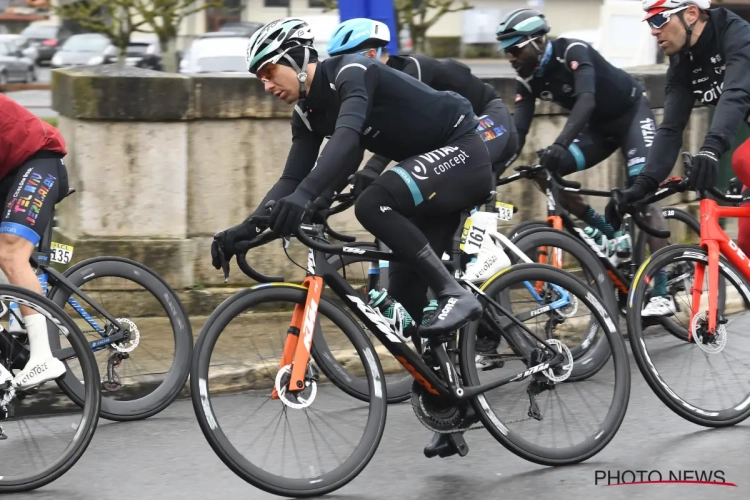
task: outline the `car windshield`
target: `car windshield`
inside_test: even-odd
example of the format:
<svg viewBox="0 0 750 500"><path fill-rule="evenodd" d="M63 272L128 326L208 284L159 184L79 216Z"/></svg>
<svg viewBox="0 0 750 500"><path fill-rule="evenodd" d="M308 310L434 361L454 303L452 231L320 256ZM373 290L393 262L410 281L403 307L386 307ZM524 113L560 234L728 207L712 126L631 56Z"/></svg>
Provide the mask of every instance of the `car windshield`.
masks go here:
<svg viewBox="0 0 750 500"><path fill-rule="evenodd" d="M24 29L21 33L22 36L26 38L45 39L51 39L56 37L57 33L58 27L53 25L46 25L38 26L30 25Z"/></svg>
<svg viewBox="0 0 750 500"><path fill-rule="evenodd" d="M126 53L129 55L141 55L146 53L149 46L149 44L143 43L138 43L136 44L132 43L127 46Z"/></svg>
<svg viewBox="0 0 750 500"><path fill-rule="evenodd" d="M110 43L108 39L100 35L77 35L71 37L65 42L61 48L62 51L81 52L102 52Z"/></svg>

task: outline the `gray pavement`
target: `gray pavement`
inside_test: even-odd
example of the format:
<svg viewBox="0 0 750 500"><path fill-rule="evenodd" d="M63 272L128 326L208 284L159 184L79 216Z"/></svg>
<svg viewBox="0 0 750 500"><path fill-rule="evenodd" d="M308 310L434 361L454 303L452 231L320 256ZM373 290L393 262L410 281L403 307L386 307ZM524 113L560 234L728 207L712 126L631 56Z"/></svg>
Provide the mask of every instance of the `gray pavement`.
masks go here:
<svg viewBox="0 0 750 500"><path fill-rule="evenodd" d="M636 366L632 364L632 390L628 412L617 436L602 452L583 464L561 468L542 467L525 461L508 452L483 430L468 432L469 455L462 457L425 459L421 449L430 440L431 434L417 422L409 403L389 407L384 437L373 459L361 474L345 487L326 497L334 499L374 499L410 498L418 500L492 498L598 498L613 499L650 498L690 500L749 498L750 480L746 474L748 422L726 429L706 429L685 421L666 408L648 388ZM253 500L279 498L265 493L242 481L217 458L200 431L189 400L180 399L162 413L145 421L129 423L113 423L101 420L91 445L76 466L51 485L31 493L15 495L17 499L119 500L126 498ZM671 471L723 471L723 478L738 487L699 484L606 486L595 481L598 470L611 474L627 471L658 470L666 479ZM213 406L222 408L219 418L229 412L238 420L247 421L248 394L223 395ZM249 421L247 432L256 431L266 423Z"/></svg>

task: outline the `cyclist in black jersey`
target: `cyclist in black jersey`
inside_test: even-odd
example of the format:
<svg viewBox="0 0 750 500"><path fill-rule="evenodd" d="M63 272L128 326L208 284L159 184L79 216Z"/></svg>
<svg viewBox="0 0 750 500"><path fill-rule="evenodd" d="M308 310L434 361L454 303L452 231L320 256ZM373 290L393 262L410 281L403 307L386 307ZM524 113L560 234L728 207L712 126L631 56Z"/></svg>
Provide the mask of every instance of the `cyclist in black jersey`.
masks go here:
<svg viewBox="0 0 750 500"><path fill-rule="evenodd" d="M516 158L517 144L517 135L511 114L492 86L483 82L472 74L468 66L452 59L442 60L420 55L398 56L390 55L385 48L390 41L390 32L387 25L375 20L364 18L355 18L343 22L335 28L327 46L328 55L361 54L372 59L376 59L425 83L436 90L455 92L469 100L473 110L480 120L477 130L485 141L496 177L500 175ZM391 159L375 154L355 176L354 180L355 190L361 190L380 175L389 163Z"/></svg>
<svg viewBox="0 0 750 500"><path fill-rule="evenodd" d="M643 0L645 16L660 47L670 59L666 87L663 120L657 131L651 154L642 173L635 180L631 187L623 191L623 205L627 206L656 190L657 186L670 174L682 145L683 133L696 101L716 108L710 127L698 152L694 156L690 182L692 187L715 185L719 160L731 147L738 129L742 123L750 120L750 24L732 12L722 8L709 9L710 0ZM746 204L750 199L750 139L737 148L732 158L732 169L743 184L743 197ZM750 219L739 218L737 244L746 255L750 255Z"/></svg>
<svg viewBox="0 0 750 500"><path fill-rule="evenodd" d="M422 339L449 332L482 315L482 306L472 293L460 287L438 256L449 250L460 219L460 212L481 203L491 193L492 169L486 146L476 129L478 121L468 100L455 93L437 91L407 75L361 55L335 56L318 63L310 27L301 19L287 18L266 24L253 35L248 45L248 70L263 80L266 92L295 106L292 121L292 144L282 176L244 223L216 234L212 246L212 264L218 269L235 254L235 243L253 238L263 229L253 216L265 213L270 200L276 201L270 216L270 229L281 235L294 234L313 201L330 185L343 187L362 161L364 148L400 163L366 188L357 199L354 213L364 227L406 261L390 284L389 294L404 306L419 326L417 332ZM438 298L438 312L421 324L429 287ZM321 143L328 137L328 142L319 154Z"/></svg>
<svg viewBox="0 0 750 500"><path fill-rule="evenodd" d="M510 12L496 30L500 50L504 50L518 75L514 119L519 136L519 152L523 148L533 117L537 99L553 102L570 111L567 122L551 146L546 148L541 160L543 166L562 175L566 175L593 167L620 149L626 164L628 186L644 167L655 132L655 123L648 99L641 84L629 74L606 61L597 51L583 41L564 38L547 41L549 27L542 13L532 9L522 8ZM619 264L618 250L630 249L629 237L616 230L609 221L587 204L582 196L565 193L562 201L566 209L589 225L586 232L596 240L615 265ZM658 316L674 313L675 305L667 293L665 275L655 284L656 293L642 313L646 316ZM651 225L664 228L666 224L660 210L652 206L649 215ZM667 241L649 237L648 243L652 252L664 247ZM544 188L545 181L540 178L539 183Z"/></svg>

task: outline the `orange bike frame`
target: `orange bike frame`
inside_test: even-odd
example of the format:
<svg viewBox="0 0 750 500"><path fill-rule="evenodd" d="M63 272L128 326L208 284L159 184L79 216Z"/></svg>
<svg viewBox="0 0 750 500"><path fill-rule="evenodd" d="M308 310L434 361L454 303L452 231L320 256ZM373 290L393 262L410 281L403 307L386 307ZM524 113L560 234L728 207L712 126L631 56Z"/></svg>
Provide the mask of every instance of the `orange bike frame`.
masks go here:
<svg viewBox="0 0 750 500"><path fill-rule="evenodd" d="M309 290L304 307L299 304L295 305L290 326L288 330L279 368L289 365L292 365L291 378L287 389L297 391L303 389L306 369L309 361L318 308L323 287L323 279L318 276L308 276L301 284ZM278 399L279 395L274 385L271 398ZM301 334L303 342L298 342Z"/></svg>
<svg viewBox="0 0 750 500"><path fill-rule="evenodd" d="M750 281L750 260L736 244L723 230L719 224L719 218L733 218L750 217L750 207L727 207L719 206L713 199L702 199L700 203L700 216L701 228L700 235L702 247L706 248L708 255L708 276L709 306L708 325L710 334L715 334L716 330L718 301L718 282L719 274L718 267L721 254ZM693 288L691 289L693 304L690 321L692 326L693 317L698 313L702 291L702 285L705 274L705 264L696 264ZM689 327L688 339L692 341L692 332Z"/></svg>

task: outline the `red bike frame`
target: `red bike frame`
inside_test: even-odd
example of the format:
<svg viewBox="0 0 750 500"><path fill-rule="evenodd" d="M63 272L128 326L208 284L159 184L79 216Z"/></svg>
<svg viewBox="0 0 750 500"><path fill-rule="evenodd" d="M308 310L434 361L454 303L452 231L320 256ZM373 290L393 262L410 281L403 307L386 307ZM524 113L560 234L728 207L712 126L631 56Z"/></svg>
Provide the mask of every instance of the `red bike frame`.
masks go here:
<svg viewBox="0 0 750 500"><path fill-rule="evenodd" d="M719 225L719 218L731 218L750 217L750 207L729 207L719 206L713 199L702 199L700 203L700 218L701 228L700 235L702 247L706 248L708 255L708 273L709 281L708 286L709 298L708 330L711 335L716 334L719 271L718 267L720 255L724 255L731 264L750 281L750 259L744 253ZM702 291L702 285L705 274L705 264L696 264L695 279L691 290L693 303L690 321L691 326L694 317L698 312ZM692 340L692 332L689 327L688 340Z"/></svg>

